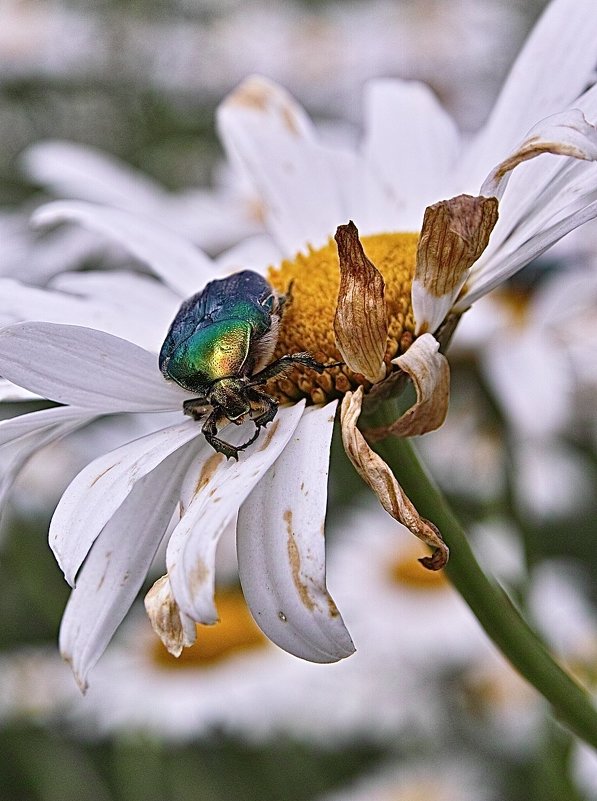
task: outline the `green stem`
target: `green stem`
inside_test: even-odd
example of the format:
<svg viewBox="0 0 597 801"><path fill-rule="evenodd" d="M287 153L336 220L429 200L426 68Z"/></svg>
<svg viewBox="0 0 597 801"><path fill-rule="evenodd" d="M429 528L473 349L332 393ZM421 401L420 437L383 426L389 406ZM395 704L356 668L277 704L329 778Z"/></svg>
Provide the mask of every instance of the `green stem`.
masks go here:
<svg viewBox="0 0 597 801"><path fill-rule="evenodd" d="M551 704L557 717L586 742L597 748L597 713L588 694L557 664L537 635L531 629L499 585L485 575L475 558L461 526L441 493L421 464L409 440L391 436L375 445L375 449L397 476L401 484L421 515L431 521L437 526L450 550L450 558L446 571L452 583L470 607L488 635L511 663ZM383 419L369 417L368 423L383 424Z"/></svg>

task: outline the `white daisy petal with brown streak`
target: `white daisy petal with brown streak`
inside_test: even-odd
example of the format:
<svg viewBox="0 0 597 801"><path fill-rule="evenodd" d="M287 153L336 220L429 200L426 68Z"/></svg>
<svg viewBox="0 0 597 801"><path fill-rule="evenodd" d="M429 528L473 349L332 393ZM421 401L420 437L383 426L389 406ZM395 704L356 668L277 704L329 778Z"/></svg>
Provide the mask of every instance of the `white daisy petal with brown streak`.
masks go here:
<svg viewBox="0 0 597 801"><path fill-rule="evenodd" d="M244 594L257 623L271 640L290 653L313 662L328 663L345 658L354 652L354 645L326 585L324 528L326 511L330 448L337 400L322 407L313 406L306 409L301 421L284 450L240 508L237 532L239 572Z"/></svg>
<svg viewBox="0 0 597 801"><path fill-rule="evenodd" d="M242 461L226 460L222 454L214 453L206 443L202 448L200 471L194 471L194 491L180 521L170 536L166 556L167 569L174 597L181 611L201 623L211 624L219 620L214 602L215 554L219 537L238 511L241 505L283 450L298 425L304 410L304 400L295 405L280 408L275 419L255 442L244 451ZM227 426L224 437L237 446L247 439L247 427Z"/></svg>
<svg viewBox="0 0 597 801"><path fill-rule="evenodd" d="M517 166L523 162L544 154L550 154L569 157L580 160L593 161L597 160L597 129L587 121L581 110L575 108L567 111L549 116L534 126L519 145L491 171L481 186L480 195L487 197L496 197L500 199L503 195L512 171Z"/></svg>

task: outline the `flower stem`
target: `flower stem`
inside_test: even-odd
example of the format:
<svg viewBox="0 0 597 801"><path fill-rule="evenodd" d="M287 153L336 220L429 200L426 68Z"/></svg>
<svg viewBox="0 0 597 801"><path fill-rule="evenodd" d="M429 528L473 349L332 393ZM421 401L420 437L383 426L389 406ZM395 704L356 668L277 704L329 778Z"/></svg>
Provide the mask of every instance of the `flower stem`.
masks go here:
<svg viewBox="0 0 597 801"><path fill-rule="evenodd" d="M511 663L552 705L555 715L577 735L591 745L597 748L597 713L588 694L557 664L537 635L529 626L500 586L482 571L467 541L465 533L440 491L421 464L413 447L408 440L390 436L375 445L375 449L393 471L421 515L434 523L439 529L450 550L450 559L445 569L454 586L469 606L488 635Z"/></svg>

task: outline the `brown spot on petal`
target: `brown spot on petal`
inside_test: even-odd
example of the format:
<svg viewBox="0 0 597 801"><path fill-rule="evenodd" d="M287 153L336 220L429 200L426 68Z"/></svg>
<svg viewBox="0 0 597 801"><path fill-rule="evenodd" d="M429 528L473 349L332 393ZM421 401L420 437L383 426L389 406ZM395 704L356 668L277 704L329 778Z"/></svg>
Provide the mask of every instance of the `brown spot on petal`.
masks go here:
<svg viewBox="0 0 597 801"><path fill-rule="evenodd" d="M110 466L103 471L91 482L90 487L90 488L94 486L99 480L111 470L115 468L119 463L118 462Z"/></svg>
<svg viewBox="0 0 597 801"><path fill-rule="evenodd" d="M290 133L296 136L300 135L299 134L299 128L297 120L293 110L289 106L285 106L281 109L282 119L285 126Z"/></svg>
<svg viewBox="0 0 597 801"><path fill-rule="evenodd" d="M229 95L224 104L230 106L235 106L246 107L255 110L266 111L269 97L269 92L267 86L259 80L253 79L248 79L241 84L233 93Z"/></svg>
<svg viewBox="0 0 597 801"><path fill-rule="evenodd" d="M219 465L225 458L222 454L216 452L207 459L202 468L194 491L194 495L198 494L210 481Z"/></svg>
<svg viewBox="0 0 597 801"><path fill-rule="evenodd" d="M262 440L259 450L260 451L267 449L279 425L279 420L275 420L266 430L266 433Z"/></svg>
<svg viewBox="0 0 597 801"><path fill-rule="evenodd" d="M191 591L193 594L201 588L210 577L210 571L203 559L199 558L194 568L190 573L189 577L189 584Z"/></svg>
<svg viewBox="0 0 597 801"><path fill-rule="evenodd" d="M284 92L260 78L255 77L246 79L226 100L224 105L242 107L263 113L270 111L278 114L284 127L294 136L298 136L300 132L299 122L290 97Z"/></svg>
<svg viewBox="0 0 597 801"><path fill-rule="evenodd" d="M286 524L288 537L287 544L287 550L292 574L293 582L303 605L310 611L314 610L315 606L311 598L307 587L302 580L300 572L301 568L301 560L300 553L295 541L292 524L292 511L289 509L283 513L283 519Z"/></svg>

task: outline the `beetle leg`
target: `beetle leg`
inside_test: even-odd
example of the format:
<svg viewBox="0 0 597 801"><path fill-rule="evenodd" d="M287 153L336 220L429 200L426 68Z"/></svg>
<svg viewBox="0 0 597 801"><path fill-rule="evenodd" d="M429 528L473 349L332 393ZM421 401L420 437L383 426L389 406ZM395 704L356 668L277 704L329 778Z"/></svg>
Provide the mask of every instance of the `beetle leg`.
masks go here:
<svg viewBox="0 0 597 801"><path fill-rule="evenodd" d="M259 372L253 375L248 385L251 386L262 384L284 371L291 368L293 364L301 364L314 370L321 374L326 369L342 365L341 361L325 365L317 361L307 352L283 356L269 365Z"/></svg>
<svg viewBox="0 0 597 801"><path fill-rule="evenodd" d="M257 408L253 409L251 414L251 418L258 429L265 426L274 419L278 409L278 403L269 395L253 387L247 387L246 393L250 401L254 403Z"/></svg>
<svg viewBox="0 0 597 801"><path fill-rule="evenodd" d="M259 434L259 427L256 431L252 438L240 446L235 446L217 437L219 424L229 423L230 421L221 409L213 409L206 420L201 430L207 442L213 447L215 451L223 454L228 458L232 458L238 461L238 454L245 449L255 441Z"/></svg>
<svg viewBox="0 0 597 801"><path fill-rule="evenodd" d="M192 399L186 400L183 403L183 414L190 416L195 420L199 420L207 414L211 407L211 405L205 402L205 398L196 398Z"/></svg>

